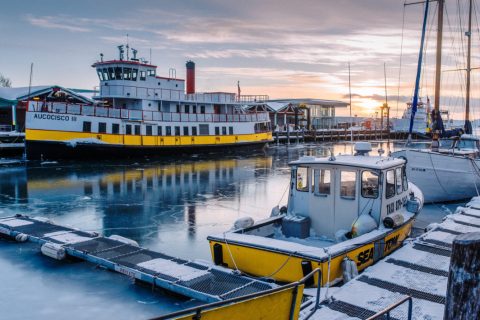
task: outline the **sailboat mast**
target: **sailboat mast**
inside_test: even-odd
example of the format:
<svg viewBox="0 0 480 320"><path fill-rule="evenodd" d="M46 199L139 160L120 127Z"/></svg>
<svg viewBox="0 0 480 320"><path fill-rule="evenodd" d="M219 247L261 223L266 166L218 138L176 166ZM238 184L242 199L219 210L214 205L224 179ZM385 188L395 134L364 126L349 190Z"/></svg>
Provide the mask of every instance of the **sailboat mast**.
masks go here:
<svg viewBox="0 0 480 320"><path fill-rule="evenodd" d="M433 119L431 119L432 127L432 142L431 147L432 151L438 151L439 147L440 125L439 121L440 115L440 102L441 80L442 53L443 27L444 4L444 0L438 0L438 11L437 30L436 53L436 63L435 86L435 95Z"/></svg>
<svg viewBox="0 0 480 320"><path fill-rule="evenodd" d="M467 65L466 72L467 70L466 93L466 98L465 121L465 131L468 135L472 133L472 128L469 117L470 111L470 89L471 59L471 39L472 17L472 4L473 0L469 0L469 15L468 30L465 34L468 38L467 61Z"/></svg>

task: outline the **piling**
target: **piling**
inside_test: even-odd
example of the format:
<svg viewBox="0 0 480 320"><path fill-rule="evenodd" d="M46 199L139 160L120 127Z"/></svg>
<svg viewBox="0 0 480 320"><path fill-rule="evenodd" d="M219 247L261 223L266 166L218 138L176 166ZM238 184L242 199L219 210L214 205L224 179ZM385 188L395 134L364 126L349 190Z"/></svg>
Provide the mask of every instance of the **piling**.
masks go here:
<svg viewBox="0 0 480 320"><path fill-rule="evenodd" d="M444 318L446 320L458 320L477 319L480 314L480 305L479 301L480 297L480 232L473 232L460 235L455 238L453 242L448 281Z"/></svg>

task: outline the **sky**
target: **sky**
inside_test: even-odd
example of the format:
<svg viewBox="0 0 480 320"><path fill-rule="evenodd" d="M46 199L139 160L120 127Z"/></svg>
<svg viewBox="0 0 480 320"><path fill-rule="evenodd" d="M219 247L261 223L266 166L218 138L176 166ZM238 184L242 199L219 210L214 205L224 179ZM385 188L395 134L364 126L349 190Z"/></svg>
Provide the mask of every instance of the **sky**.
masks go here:
<svg viewBox="0 0 480 320"><path fill-rule="evenodd" d="M154 1L140 0L94 1L90 0L74 1L29 0L13 1L2 0L0 17L0 73L10 78L15 86L28 86L30 63L34 63L33 85L55 84L71 88L93 89L99 82L92 65L102 52L107 60L117 57L117 45L126 43L128 34L130 46L138 50L140 56L152 61L158 68L157 75L168 76L170 68L175 68L177 77L185 78L185 62L190 59L196 62L197 91L220 91L235 92L238 80L243 94L265 94L272 98L316 98L349 101L349 62L351 66L352 113L361 116L372 116L385 101L385 87L384 64L386 70L387 94L392 116L401 115L413 92L420 39L423 5L404 6L404 0L268 0L262 1L198 0ZM435 46L436 3L432 3L427 38L425 74L422 78L422 96L433 100L433 57ZM447 87L442 95L443 103L457 117L462 115L462 75L455 71L444 76L441 85ZM465 11L466 0L458 0L449 2L447 10L450 30L462 34L466 22L458 19ZM464 65L463 50L452 50L443 61L455 67ZM456 43L460 48L461 38L448 35L444 41L448 48ZM343 109L336 114L348 115L349 109ZM459 2L460 9L452 7Z"/></svg>

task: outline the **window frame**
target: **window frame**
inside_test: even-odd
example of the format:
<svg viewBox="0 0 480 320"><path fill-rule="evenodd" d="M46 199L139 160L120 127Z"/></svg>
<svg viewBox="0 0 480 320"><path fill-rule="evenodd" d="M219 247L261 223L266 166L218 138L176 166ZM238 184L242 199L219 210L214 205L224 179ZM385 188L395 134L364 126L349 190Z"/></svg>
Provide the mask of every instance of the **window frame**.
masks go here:
<svg viewBox="0 0 480 320"><path fill-rule="evenodd" d="M388 199L389 199L395 196L396 194L396 178L395 169L389 169L391 170L387 170L385 174L385 198ZM393 194L389 194L389 189L388 184L389 186L388 177L389 172L392 172L393 174L394 181L393 182Z"/></svg>
<svg viewBox="0 0 480 320"><path fill-rule="evenodd" d="M361 195L363 198L370 199L378 199L380 194L380 177L381 173L377 171L371 170L362 170L361 175ZM377 191L376 196L366 195L364 193L364 173L367 173L365 172L372 173L373 173L377 175L377 185L376 183Z"/></svg>
<svg viewBox="0 0 480 320"><path fill-rule="evenodd" d="M112 134L119 134L120 132L120 125L117 123L112 123L111 130L112 128Z"/></svg>
<svg viewBox="0 0 480 320"><path fill-rule="evenodd" d="M356 198L357 192L356 194L357 188L356 190L357 185L358 175L357 171L347 170L340 170L339 177L340 181L339 186L340 190L339 191L339 196L341 199L350 200L356 200ZM354 193L353 197L348 195L343 195L342 192L342 186L343 181L342 176L343 173L353 173L355 177L354 182Z"/></svg>
<svg viewBox="0 0 480 320"><path fill-rule="evenodd" d="M296 172L295 179L295 187L296 191L301 192L309 192L310 187L309 178L311 169L308 167L298 166L295 171ZM299 189L299 170L301 169L306 169L306 177L305 186Z"/></svg>
<svg viewBox="0 0 480 320"><path fill-rule="evenodd" d="M311 191L315 196L326 197L331 195L332 183L332 169L326 168L312 168L312 177L311 181L312 185L312 189ZM320 184L322 176L322 172L328 172L329 176L328 189L328 193L326 192L320 192Z"/></svg>
<svg viewBox="0 0 480 320"><path fill-rule="evenodd" d="M105 122L99 122L98 125L98 133L105 134L107 133L107 123Z"/></svg>

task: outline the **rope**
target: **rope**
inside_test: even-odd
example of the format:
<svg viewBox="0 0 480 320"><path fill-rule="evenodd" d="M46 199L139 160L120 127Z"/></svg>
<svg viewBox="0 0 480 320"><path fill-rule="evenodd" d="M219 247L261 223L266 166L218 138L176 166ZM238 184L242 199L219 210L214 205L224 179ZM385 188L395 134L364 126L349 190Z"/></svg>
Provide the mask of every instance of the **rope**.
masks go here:
<svg viewBox="0 0 480 320"><path fill-rule="evenodd" d="M402 61L403 53L404 32L405 26L405 8L406 0L404 1L403 12L402 27L401 40L400 57L398 79L397 95L396 112L396 117L398 117L399 107L400 94L401 78Z"/></svg>
<svg viewBox="0 0 480 320"><path fill-rule="evenodd" d="M478 175L480 170L477 165L475 161L475 160L470 158L471 164L472 162L472 172L474 175L474 179L473 181L475 188L477 196L480 196L479 191L477 187L475 176L475 172L476 173L478 177ZM474 173L473 171L474 169L475 171Z"/></svg>
<svg viewBox="0 0 480 320"><path fill-rule="evenodd" d="M235 269L236 272L240 272L235 261L235 259L234 259L232 254L228 243L226 237L226 233L224 232L223 234L225 243L230 256L234 265Z"/></svg>

